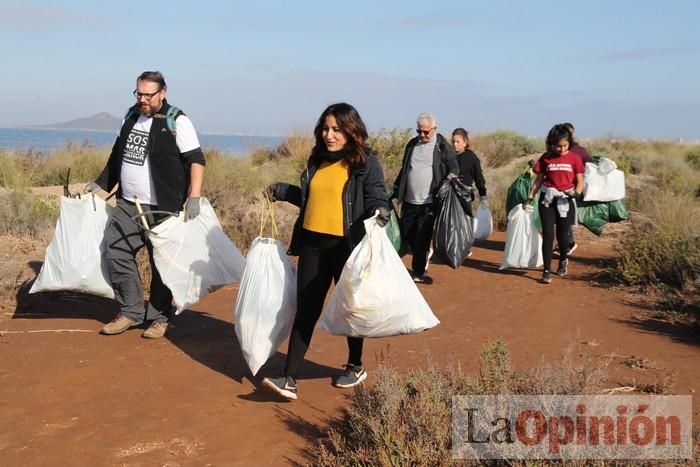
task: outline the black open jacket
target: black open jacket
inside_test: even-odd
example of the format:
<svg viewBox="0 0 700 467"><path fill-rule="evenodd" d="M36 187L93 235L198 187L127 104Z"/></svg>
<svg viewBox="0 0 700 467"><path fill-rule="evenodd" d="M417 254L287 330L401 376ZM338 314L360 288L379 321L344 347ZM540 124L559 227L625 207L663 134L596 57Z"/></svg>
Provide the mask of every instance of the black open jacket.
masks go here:
<svg viewBox="0 0 700 467"><path fill-rule="evenodd" d="M364 220L374 215L375 211L380 207L389 208L386 197L383 171L377 159L372 155L366 155L364 163L354 166L350 166L348 180L343 190L343 205L344 235L351 251L361 241L365 234ZM307 168L301 173L299 186L279 182L275 197L279 200L289 202L300 208L299 216L296 220L288 254L293 255L298 255L300 239L309 191L310 182L322 162L321 158L313 155L308 159Z"/></svg>
<svg viewBox="0 0 700 467"><path fill-rule="evenodd" d="M459 169L453 148L442 135L438 134L433 155L433 177L431 182L430 191L434 199L437 199L437 192L441 183L449 173L459 175ZM406 146L401 169L396 179L393 192L399 201L403 203L406 190L406 185L409 170L414 148L420 140L419 137L413 137Z"/></svg>

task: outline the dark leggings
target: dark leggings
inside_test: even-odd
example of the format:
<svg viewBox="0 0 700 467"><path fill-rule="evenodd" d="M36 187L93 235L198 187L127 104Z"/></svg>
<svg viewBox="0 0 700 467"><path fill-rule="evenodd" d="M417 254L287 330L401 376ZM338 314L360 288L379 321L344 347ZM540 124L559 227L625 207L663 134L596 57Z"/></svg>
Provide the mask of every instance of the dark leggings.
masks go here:
<svg viewBox="0 0 700 467"><path fill-rule="evenodd" d="M561 217L557 209L557 198L553 199L550 205L546 207L542 204L543 196L541 196L538 206L542 227L543 245L542 243L543 265L545 271L550 271L553 251L553 244L556 225L556 236L559 249L560 261L566 260L569 246L569 230L574 218L574 207L571 199L568 199L569 209L566 217Z"/></svg>
<svg viewBox="0 0 700 467"><path fill-rule="evenodd" d="M337 283L345 263L350 253L347 238L311 232L304 229L299 253L297 285L297 312L290 338L284 375L296 378L310 343L314 328L322 312L324 301L332 280ZM362 338L347 337L349 352L348 363L354 365L361 366L363 342Z"/></svg>

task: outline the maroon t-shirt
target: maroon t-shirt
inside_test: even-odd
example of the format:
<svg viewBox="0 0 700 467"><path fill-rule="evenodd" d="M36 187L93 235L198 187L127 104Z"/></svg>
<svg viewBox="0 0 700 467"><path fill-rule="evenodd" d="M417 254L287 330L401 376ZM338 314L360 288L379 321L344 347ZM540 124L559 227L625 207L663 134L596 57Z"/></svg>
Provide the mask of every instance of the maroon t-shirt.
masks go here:
<svg viewBox="0 0 700 467"><path fill-rule="evenodd" d="M548 187L555 188L560 191L564 191L576 187L576 174L584 174L584 165L579 156L570 150L566 154L560 156L548 153L543 154L535 165L534 171L539 174L544 174L543 184Z"/></svg>

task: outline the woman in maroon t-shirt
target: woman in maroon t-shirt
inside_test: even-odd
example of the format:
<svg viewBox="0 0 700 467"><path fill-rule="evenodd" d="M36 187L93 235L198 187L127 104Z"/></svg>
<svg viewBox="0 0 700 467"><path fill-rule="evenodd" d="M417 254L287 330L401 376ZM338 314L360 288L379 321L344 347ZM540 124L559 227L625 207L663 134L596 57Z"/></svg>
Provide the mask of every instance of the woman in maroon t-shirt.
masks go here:
<svg viewBox="0 0 700 467"><path fill-rule="evenodd" d="M546 140L547 152L537 161L534 170L538 175L531 189L525 205L530 204L538 190L541 191L538 206L542 227L543 243L542 247L544 272L541 281L547 284L551 282L550 265L551 267L555 226L560 258L557 274L564 277L568 271L568 264L569 226L573 224L575 213L574 199L580 195L583 189L583 180L584 166L580 158L569 150L572 142L571 134L565 125L559 123L551 129Z"/></svg>

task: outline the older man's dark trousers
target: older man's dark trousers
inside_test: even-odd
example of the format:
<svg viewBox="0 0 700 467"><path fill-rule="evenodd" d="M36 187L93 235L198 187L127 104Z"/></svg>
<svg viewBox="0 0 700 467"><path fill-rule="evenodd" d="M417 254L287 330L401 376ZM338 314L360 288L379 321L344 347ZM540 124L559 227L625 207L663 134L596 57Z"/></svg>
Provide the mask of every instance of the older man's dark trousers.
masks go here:
<svg viewBox="0 0 700 467"><path fill-rule="evenodd" d="M410 203L404 202L401 208L401 223L404 234L413 254L412 261L412 268L414 275L419 276L425 273L427 261L427 255L432 240L435 220L435 215L433 211L433 204L414 205Z"/></svg>
<svg viewBox="0 0 700 467"><path fill-rule="evenodd" d="M116 207L112 212L105 234L106 248L106 254L110 281L115 293L115 300L119 303L122 314L132 320L139 321L165 322L169 319L172 307L172 293L163 283L154 262L153 255L153 248L142 228L135 204L120 198ZM136 255L145 245L147 249L151 268L151 276L149 305L146 309L144 302L144 290L135 259ZM163 220L161 216L146 215L150 227ZM141 204L142 210L146 212L158 209L154 205Z"/></svg>

